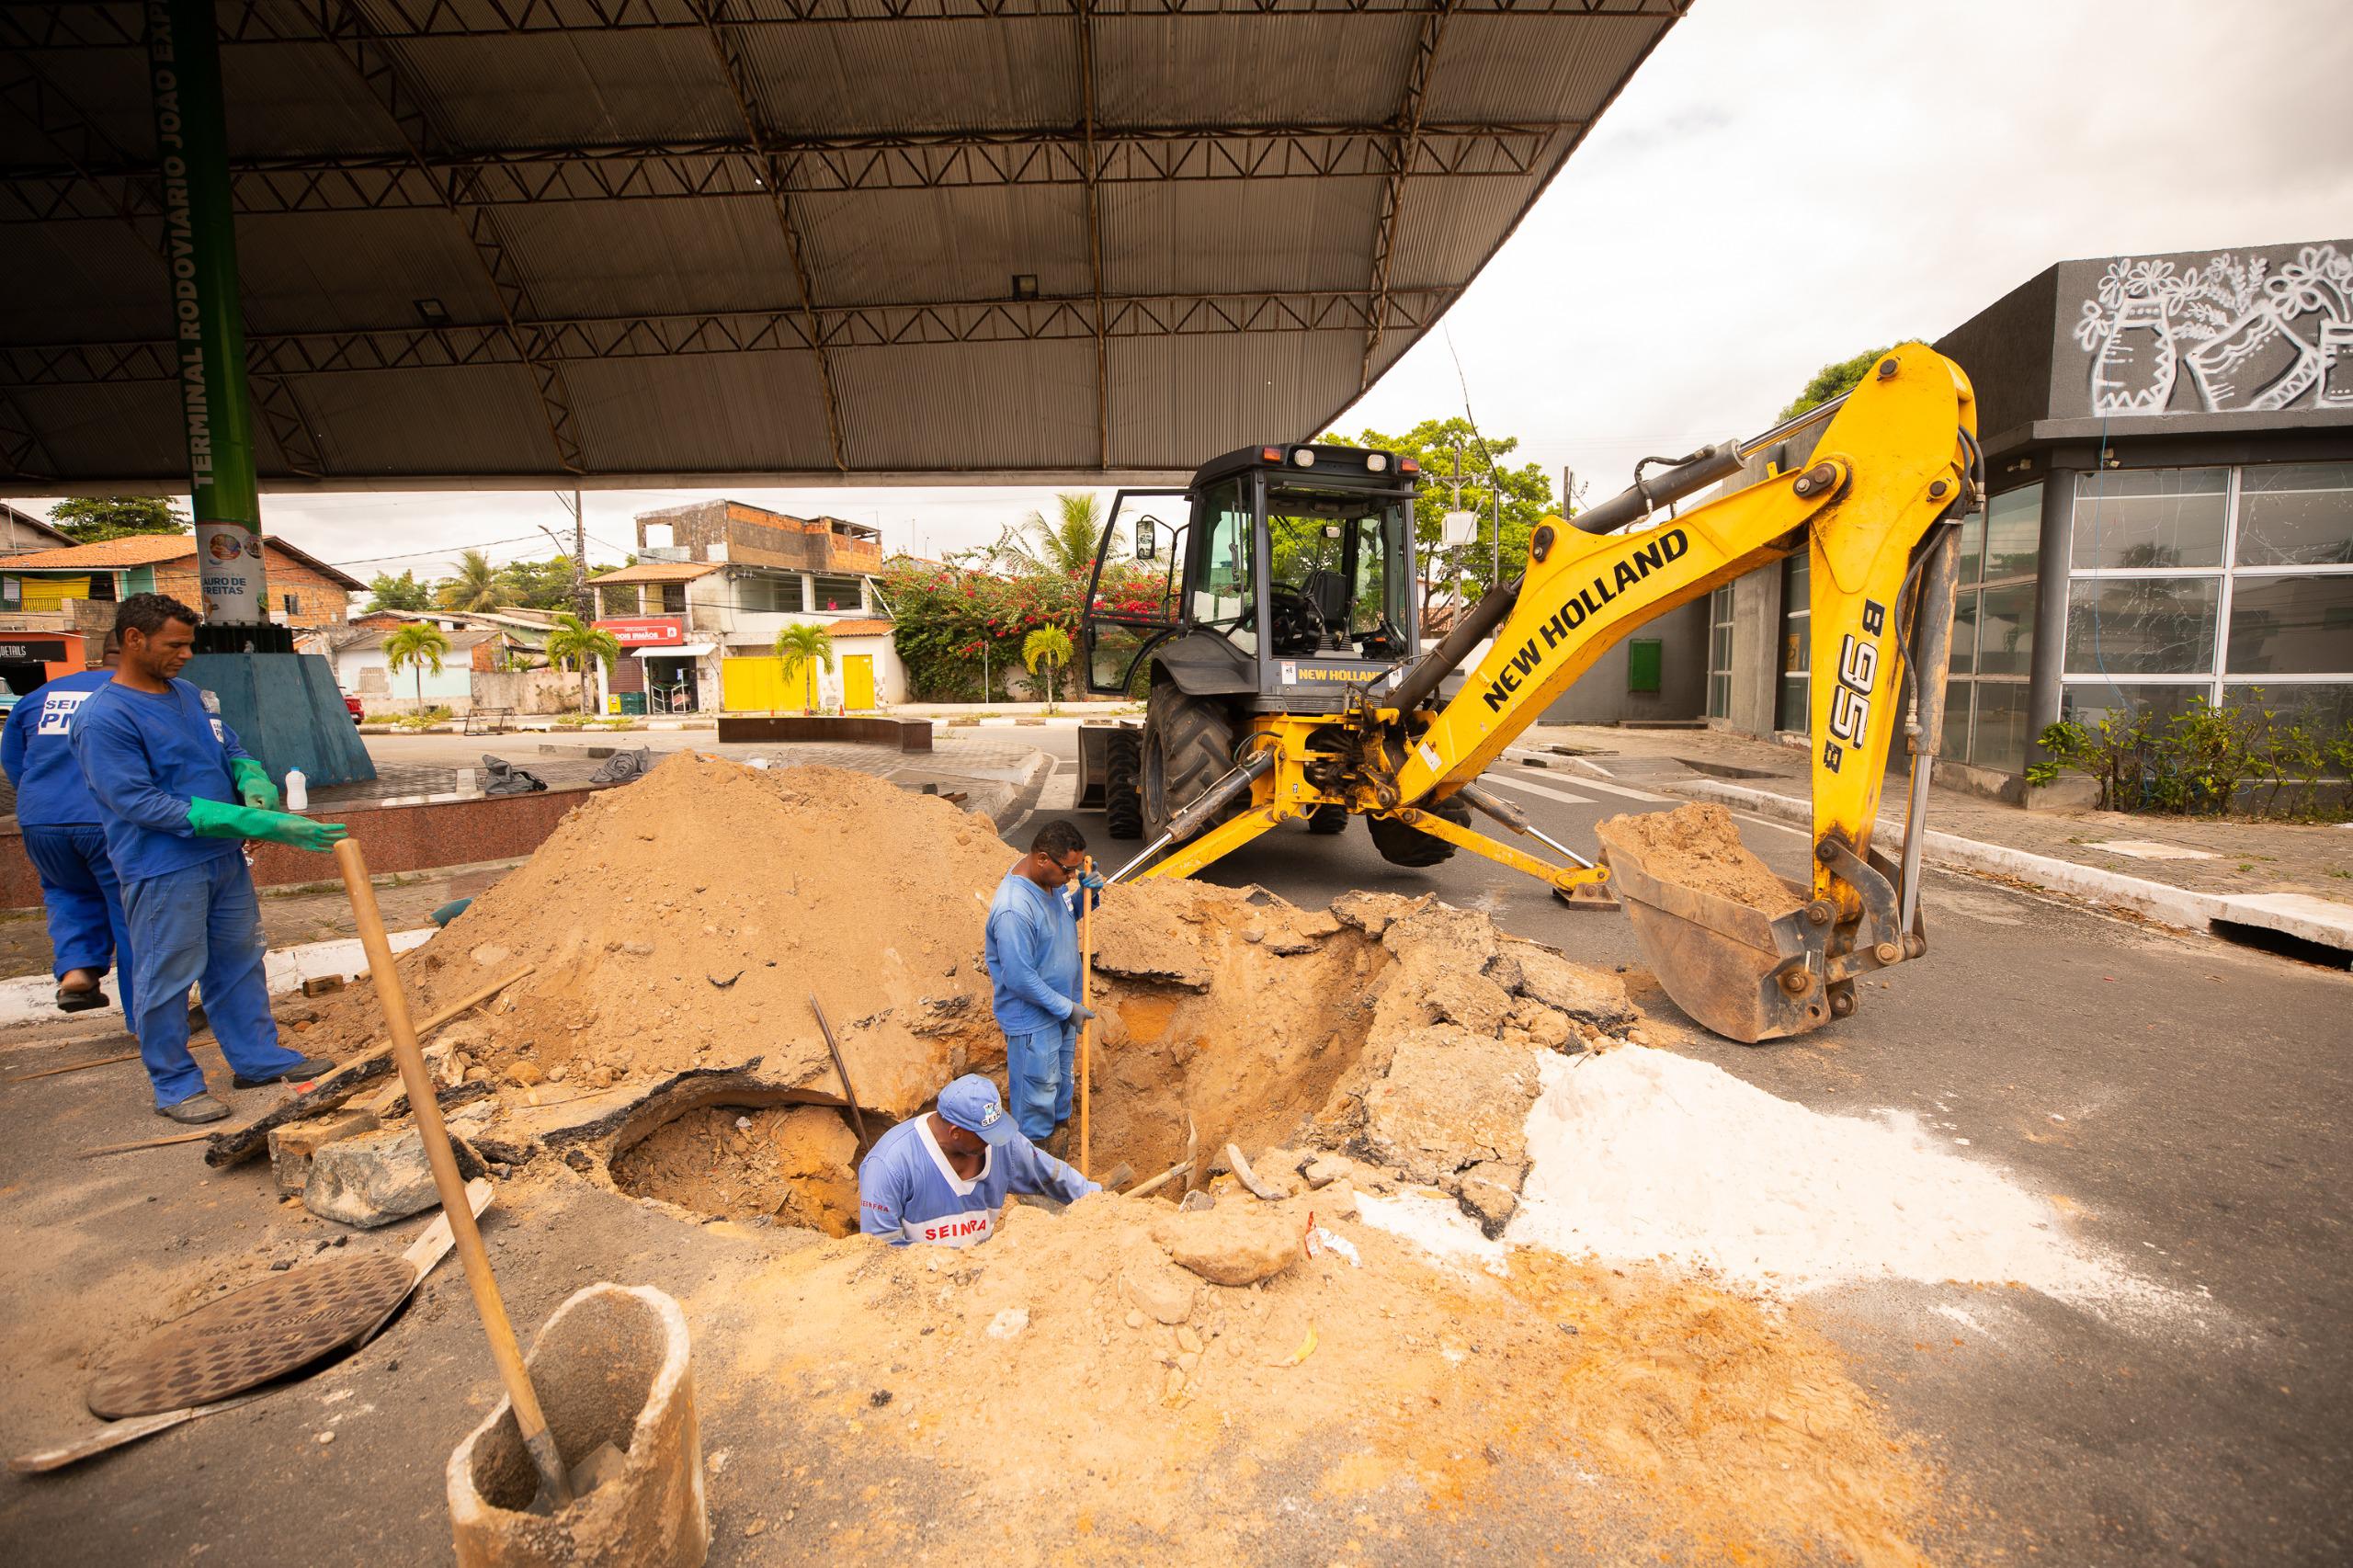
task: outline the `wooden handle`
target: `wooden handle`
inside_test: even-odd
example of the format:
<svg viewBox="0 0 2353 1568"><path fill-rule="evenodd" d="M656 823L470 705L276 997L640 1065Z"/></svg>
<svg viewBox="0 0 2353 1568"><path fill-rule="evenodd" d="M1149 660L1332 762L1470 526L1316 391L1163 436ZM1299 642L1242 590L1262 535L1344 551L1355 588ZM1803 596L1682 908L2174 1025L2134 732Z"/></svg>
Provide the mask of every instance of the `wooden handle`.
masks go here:
<svg viewBox="0 0 2353 1568"><path fill-rule="evenodd" d="M1091 1130L1090 1125L1092 1017L1083 1022L1077 1050L1079 1158L1076 1165L1082 1177L1091 1178ZM1081 1006L1091 1008L1092 892L1082 883L1078 891L1082 944ZM1092 874L1095 863L1090 854L1084 861L1086 874Z"/></svg>
<svg viewBox="0 0 2353 1568"><path fill-rule="evenodd" d="M384 1017L392 1054L405 1086L442 1207L525 1446L540 1471L542 1501L558 1507L572 1500L564 1467L551 1437L498 1290L439 1109L435 1089L423 1057L359 844L347 837L334 850L349 895L358 931Z"/></svg>

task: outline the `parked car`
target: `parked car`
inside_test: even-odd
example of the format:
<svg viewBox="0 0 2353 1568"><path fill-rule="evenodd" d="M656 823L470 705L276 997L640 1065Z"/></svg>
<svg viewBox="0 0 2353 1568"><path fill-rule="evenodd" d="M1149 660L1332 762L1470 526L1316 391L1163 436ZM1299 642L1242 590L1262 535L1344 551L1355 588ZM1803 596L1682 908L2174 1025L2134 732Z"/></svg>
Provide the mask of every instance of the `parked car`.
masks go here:
<svg viewBox="0 0 2353 1568"><path fill-rule="evenodd" d="M346 693L343 699L347 713L356 726L364 721L364 710L361 699Z"/></svg>

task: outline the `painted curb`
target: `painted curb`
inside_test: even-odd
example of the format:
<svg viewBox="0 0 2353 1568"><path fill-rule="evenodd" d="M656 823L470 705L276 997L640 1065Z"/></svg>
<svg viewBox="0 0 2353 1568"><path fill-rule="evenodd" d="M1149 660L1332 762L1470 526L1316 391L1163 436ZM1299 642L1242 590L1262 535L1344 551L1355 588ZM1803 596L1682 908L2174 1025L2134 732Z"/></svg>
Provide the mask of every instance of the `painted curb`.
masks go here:
<svg viewBox="0 0 2353 1568"><path fill-rule="evenodd" d="M1932 864L2016 877L2077 898L2124 907L2165 924L2207 932L2215 921L2274 930L2325 946L2353 951L2353 907L2302 894L2222 895L2173 886L1930 829L1923 841L1923 858ZM1804 826L1812 823L1811 802L1785 795L1706 779L1648 782L1679 795L1743 808ZM1880 830L1895 844L1902 843L1902 824L1881 818Z"/></svg>
<svg viewBox="0 0 2353 1568"><path fill-rule="evenodd" d="M271 950L266 956L267 984L272 995L296 991L307 980L338 974L347 979L369 967L359 940L356 937L332 939ZM55 979L48 974L36 974L0 981L0 1029L67 1017L82 1022L120 1017L119 994L114 985L104 986L110 999L107 1006L72 1015L60 1015L53 1003ZM428 939L438 928L430 926L390 933L390 944L395 953L406 951Z"/></svg>
<svg viewBox="0 0 2353 1568"><path fill-rule="evenodd" d="M1041 750L1032 750L1025 762L1023 781L1014 789L1006 805L992 813L997 832L1001 835L1016 825L1034 809L1053 772L1054 761L1051 755Z"/></svg>

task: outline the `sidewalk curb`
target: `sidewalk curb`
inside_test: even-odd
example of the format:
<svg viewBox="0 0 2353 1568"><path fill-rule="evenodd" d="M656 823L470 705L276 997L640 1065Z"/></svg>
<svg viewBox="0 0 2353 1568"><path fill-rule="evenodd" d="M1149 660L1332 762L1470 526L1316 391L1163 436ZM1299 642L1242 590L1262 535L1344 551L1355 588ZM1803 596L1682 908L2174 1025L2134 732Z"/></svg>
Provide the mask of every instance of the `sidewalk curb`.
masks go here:
<svg viewBox="0 0 2353 1568"><path fill-rule="evenodd" d="M297 991L304 981L332 975L353 976L369 967L358 937L336 938L271 949L266 955L267 984L272 996ZM54 979L46 973L0 980L0 1030L71 1017L83 1021L121 1017L117 989L108 985L108 1006L76 1015L59 1015L53 1003ZM440 928L428 926L391 932L388 942L396 954L425 942Z"/></svg>
<svg viewBox="0 0 2353 1568"><path fill-rule="evenodd" d="M2167 925L2211 934L2214 922L2265 928L2338 949L2353 951L2353 908L2304 894L2224 895L2181 888L1930 829L1924 838L1923 858L1931 864L2018 878L2077 898L2122 907ZM1648 781L1653 787L1692 798L1745 809L1803 826L1812 824L1810 801L1710 779ZM1901 824L1881 818L1880 831L1900 845Z"/></svg>
<svg viewBox="0 0 2353 1568"><path fill-rule="evenodd" d="M1041 750L1033 749L1026 759L1022 782L1015 788L1006 806L992 813L1000 837L1033 810L1053 771L1054 760L1051 755Z"/></svg>

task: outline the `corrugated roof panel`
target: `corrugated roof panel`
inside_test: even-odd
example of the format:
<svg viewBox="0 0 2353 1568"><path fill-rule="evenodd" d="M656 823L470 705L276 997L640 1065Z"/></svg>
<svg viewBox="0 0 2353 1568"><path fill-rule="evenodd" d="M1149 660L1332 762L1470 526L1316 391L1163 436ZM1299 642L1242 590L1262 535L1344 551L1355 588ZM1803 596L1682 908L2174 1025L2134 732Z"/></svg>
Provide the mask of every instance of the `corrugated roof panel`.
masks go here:
<svg viewBox="0 0 2353 1568"><path fill-rule="evenodd" d="M331 441L339 478L390 477L417 471L416 455L422 449L433 453L432 472L449 475L494 475L561 472L548 422L530 374L520 366L504 365L313 375L301 378L299 391L306 409Z"/></svg>
<svg viewBox="0 0 2353 1568"><path fill-rule="evenodd" d="M789 257L770 197L758 195L621 202L572 202L502 207L495 212L500 233L529 279L532 301L543 318L596 317L708 310L761 310L798 301Z"/></svg>
<svg viewBox="0 0 2353 1568"><path fill-rule="evenodd" d="M793 199L819 301L828 304L999 300L1011 298L1013 274L1036 275L1041 294L1052 298L1092 293L1092 276L1086 228L1083 186L975 187L953 189L796 194Z"/></svg>
<svg viewBox="0 0 2353 1568"><path fill-rule="evenodd" d="M1256 442L1288 440L1313 433L1306 428L1327 387L1345 378L1352 387L1363 344L1354 333L1269 333L1113 340L1109 354L1114 465L1123 467L1191 469L1211 456Z"/></svg>
<svg viewBox="0 0 2353 1568"><path fill-rule="evenodd" d="M831 356L853 467L884 469L938 468L980 472L990 469L1094 468L1098 453L1095 345L1089 337L1045 342L950 344L844 350Z"/></svg>
<svg viewBox="0 0 2353 1568"><path fill-rule="evenodd" d="M1434 67L1424 116L1430 123L1588 119L1599 113L1605 101L1668 23L1665 17L1605 14L1590 17L1531 17L1468 13L1450 18Z"/></svg>
<svg viewBox="0 0 2353 1568"><path fill-rule="evenodd" d="M464 324L497 322L500 301L459 217L442 208L313 214L244 214L237 221L239 265L249 334L415 327L426 324L415 305L419 299L438 299L451 320Z"/></svg>
<svg viewBox="0 0 2353 1568"><path fill-rule="evenodd" d="M85 119L85 122L135 160L153 161L154 151L153 111L146 77L144 51L119 49L43 51L30 57L42 77ZM53 166L63 162L58 148L24 114L0 112L0 159L11 165Z"/></svg>
<svg viewBox="0 0 2353 1568"><path fill-rule="evenodd" d="M742 118L705 33L694 28L407 40L396 46L401 58L429 88L435 119L458 145L472 148L599 145L668 139L693 140L742 135Z"/></svg>
<svg viewBox="0 0 2353 1568"><path fill-rule="evenodd" d="M1340 180L1249 180L1112 184L1100 187L1107 291L1116 294L1362 289L1370 284L1371 237L1377 226L1381 187L1379 178Z"/></svg>
<svg viewBox="0 0 2353 1568"><path fill-rule="evenodd" d="M1391 275L1392 287L1442 286L1451 279L1465 278L1474 273L1527 199L1528 182L1518 180L1475 180L1425 178L1407 182L1400 210Z"/></svg>
<svg viewBox="0 0 2353 1568"><path fill-rule="evenodd" d="M833 464L821 385L813 356L805 353L768 352L566 363L565 372L591 468L611 472L665 472L832 470Z"/></svg>
<svg viewBox="0 0 2353 1568"><path fill-rule="evenodd" d="M749 65L765 123L779 132L843 134L884 130L906 132L1078 125L1080 119L1075 28L1068 19L1007 18L983 25L915 22L907 26L807 24L736 28L733 34Z"/></svg>
<svg viewBox="0 0 2353 1568"><path fill-rule="evenodd" d="M57 474L99 474L123 479L185 478L189 469L176 384L167 382L131 384L53 386L11 390L9 397L40 437L41 445Z"/></svg>
<svg viewBox="0 0 2353 1568"><path fill-rule="evenodd" d="M1380 125L1397 113L1420 18L1407 15L1225 16L1211 23L1192 17L1099 18L1096 23L1098 118L1102 124L1128 126L1234 126L1295 124Z"/></svg>
<svg viewBox="0 0 2353 1568"><path fill-rule="evenodd" d="M0 338L11 344L93 343L161 338L170 334L175 320L168 276L158 254L143 245L131 227L117 220L92 220L8 227L0 246ZM160 232L160 223L142 223L151 236Z"/></svg>
<svg viewBox="0 0 2353 1568"><path fill-rule="evenodd" d="M366 153L397 150L402 145L394 120L366 92L360 77L339 48L326 43L278 43L266 46L223 45L222 67L232 158Z"/></svg>

